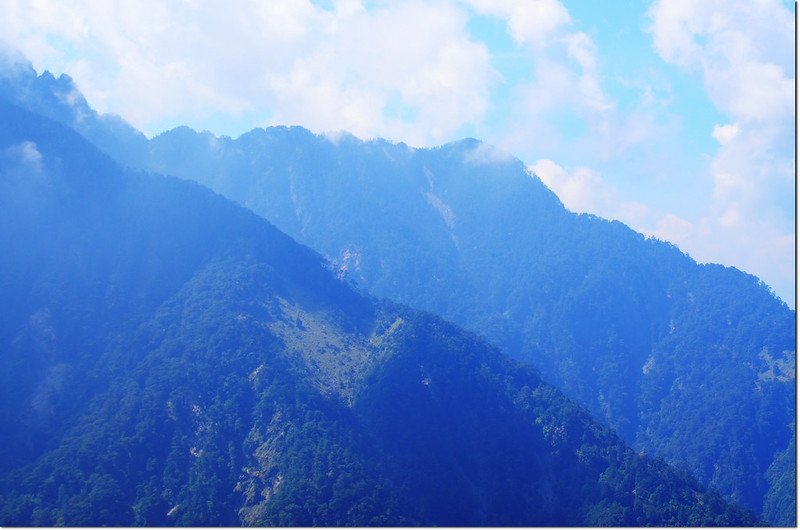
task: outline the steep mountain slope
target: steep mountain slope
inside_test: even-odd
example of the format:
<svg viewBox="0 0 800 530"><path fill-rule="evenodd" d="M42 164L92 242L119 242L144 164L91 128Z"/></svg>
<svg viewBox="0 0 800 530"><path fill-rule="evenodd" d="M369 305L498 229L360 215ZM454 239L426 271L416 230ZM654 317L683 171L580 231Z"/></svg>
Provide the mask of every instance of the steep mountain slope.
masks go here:
<svg viewBox="0 0 800 530"><path fill-rule="evenodd" d="M523 365L510 361L476 337L434 317L364 299L328 272L320 256L294 242L265 221L193 183L123 171L69 129L0 102L0 241L6 250L0 259L4 306L0 326L0 405L4 427L0 437L0 525L193 525L564 524L751 525L755 519L666 466L634 452Z"/></svg>
<svg viewBox="0 0 800 530"><path fill-rule="evenodd" d="M52 119L75 130L117 161L129 166L138 166L147 150L147 139L144 135L118 116L111 114L100 115L91 107L68 75L63 74L56 78L47 70L39 77L30 63L22 58L13 55L6 50L0 49L0 99L10 102L35 113Z"/></svg>
<svg viewBox="0 0 800 530"><path fill-rule="evenodd" d="M293 126L251 131L235 140L181 127L163 134L150 141L149 169L194 179L259 213L287 233L334 260L340 273L372 293L440 314L491 340L512 356L535 363L545 378L586 407L636 447L688 469L703 482L759 512L775 475L771 465L794 477L795 461L779 457L794 435L794 315L758 278L718 265L699 265L670 244L642 237L620 223L566 211L556 197L517 160L472 139L433 149L414 149L380 140L364 142L345 135L330 139ZM774 523L786 516L769 511L765 515ZM793 507L793 495L783 501Z"/></svg>

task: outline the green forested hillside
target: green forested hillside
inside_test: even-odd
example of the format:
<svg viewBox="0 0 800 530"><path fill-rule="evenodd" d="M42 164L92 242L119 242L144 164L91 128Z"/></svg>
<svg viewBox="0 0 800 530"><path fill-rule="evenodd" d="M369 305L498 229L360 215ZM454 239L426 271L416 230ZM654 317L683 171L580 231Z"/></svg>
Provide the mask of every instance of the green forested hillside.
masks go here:
<svg viewBox="0 0 800 530"><path fill-rule="evenodd" d="M752 525L757 520L661 462L634 451L541 379L529 366L508 359L480 339L436 317L363 297L329 271L321 257L291 240L262 219L195 184L175 179L123 171L72 131L10 105L0 103L0 240L6 249L0 260L0 283L4 290L0 335L1 413L0 523L4 525L484 525Z"/></svg>
<svg viewBox="0 0 800 530"><path fill-rule="evenodd" d="M795 401L795 314L756 278L730 267L698 264L671 244L646 238L618 222L568 212L548 189L518 161L475 140L467 140L433 149L415 149L381 140L363 142L347 135L332 140L297 127L256 130L234 139L178 128L150 140L148 168L196 180L252 209L333 261L339 274L372 293L434 312L488 338L511 356L534 363L546 378L637 448L688 470L698 479L773 521L793 520L794 512L773 513L776 506L794 506L794 493L775 484L776 477L795 475L795 461L781 456L794 435ZM789 495L776 503L775 495Z"/></svg>

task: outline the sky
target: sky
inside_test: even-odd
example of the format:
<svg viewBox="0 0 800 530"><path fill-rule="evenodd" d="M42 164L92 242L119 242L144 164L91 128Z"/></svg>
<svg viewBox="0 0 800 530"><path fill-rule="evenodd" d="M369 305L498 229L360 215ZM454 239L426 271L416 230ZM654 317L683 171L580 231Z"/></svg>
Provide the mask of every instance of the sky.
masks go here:
<svg viewBox="0 0 800 530"><path fill-rule="evenodd" d="M425 148L473 136L518 157L556 193L568 209L622 221L641 233L674 243L698 261L728 264L758 276L793 308L795 295L795 90L794 3L789 0L447 0L436 1L300 0L147 0L83 2L56 0L0 0L0 41L29 59L38 72L69 73L95 110L119 114L150 137L180 124L235 137L255 127L299 124L321 134L344 130L364 139L379 137Z"/></svg>

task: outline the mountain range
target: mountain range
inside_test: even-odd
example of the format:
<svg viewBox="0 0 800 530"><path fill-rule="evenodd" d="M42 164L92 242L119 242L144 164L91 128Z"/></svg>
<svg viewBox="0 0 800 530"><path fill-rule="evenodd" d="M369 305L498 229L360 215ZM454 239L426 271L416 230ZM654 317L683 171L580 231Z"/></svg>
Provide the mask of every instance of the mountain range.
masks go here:
<svg viewBox="0 0 800 530"><path fill-rule="evenodd" d="M297 127L260 128L235 139L179 128L149 140L118 118L97 115L66 76L39 75L19 64L2 79L4 179L2 282L8 306L2 321L4 411L2 502L2 524L294 524L753 524L748 514L705 492L695 479L774 524L794 524L794 314L756 278L731 268L698 264L672 245L643 237L619 223L570 212L519 160L473 139L424 150L380 140L364 142L346 134L319 136ZM269 220L274 226L196 185L153 172L196 180ZM438 319L370 296L384 298L446 317L483 338ZM278 229L325 256L298 245Z"/></svg>
<svg viewBox="0 0 800 530"><path fill-rule="evenodd" d="M697 479L756 511L768 510L777 485L773 478L794 435L795 401L795 314L757 278L730 267L698 264L669 243L646 238L620 223L570 212L521 162L471 139L428 150L380 141L363 142L347 136L332 140L300 128L279 127L252 131L235 140L179 128L152 139L145 168L198 181L272 221L281 230L325 255L340 273L365 291L441 315L490 340L509 355L536 365L544 377L610 427L634 447L688 469Z"/></svg>

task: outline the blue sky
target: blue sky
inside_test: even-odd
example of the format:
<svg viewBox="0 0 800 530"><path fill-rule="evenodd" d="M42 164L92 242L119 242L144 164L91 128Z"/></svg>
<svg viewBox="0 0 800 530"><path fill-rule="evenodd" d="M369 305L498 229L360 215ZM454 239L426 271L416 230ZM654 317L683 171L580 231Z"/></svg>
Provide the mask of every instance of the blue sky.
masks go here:
<svg viewBox="0 0 800 530"><path fill-rule="evenodd" d="M794 108L794 4L787 0L656 0L648 1L490 0L390 1L330 0L241 0L234 4L209 0L114 2L72 4L51 0L4 0L0 5L0 32L6 45L25 54L37 70L70 74L95 109L119 114L150 136L182 124L234 137L254 127L295 123L321 133L346 130L364 139L379 136L417 146L433 146L470 135L493 144L521 159L573 210L621 220L644 234L672 241L699 261L732 265L759 276L793 307L795 284Z"/></svg>

